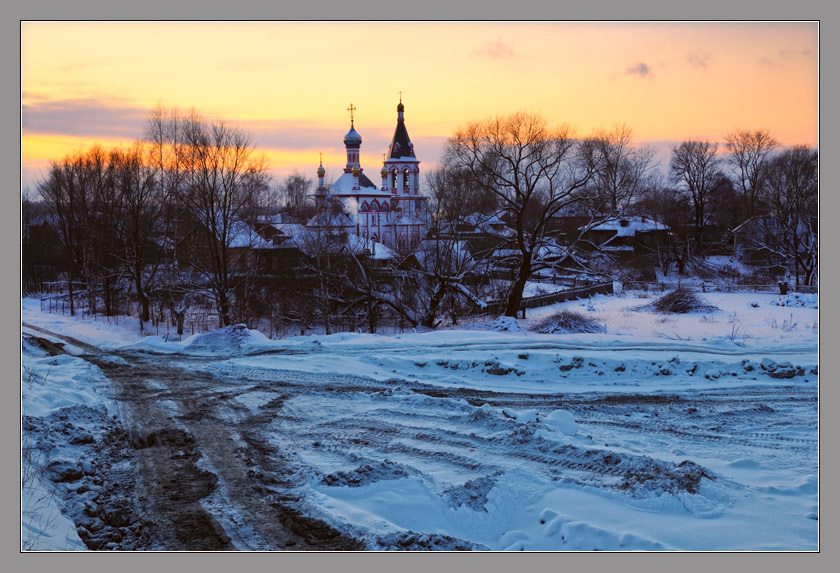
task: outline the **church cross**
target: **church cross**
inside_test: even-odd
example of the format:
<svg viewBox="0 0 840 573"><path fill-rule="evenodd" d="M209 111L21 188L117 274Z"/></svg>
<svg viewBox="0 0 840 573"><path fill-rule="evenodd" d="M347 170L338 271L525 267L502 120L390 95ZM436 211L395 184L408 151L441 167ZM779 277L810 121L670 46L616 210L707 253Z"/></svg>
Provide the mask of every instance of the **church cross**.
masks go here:
<svg viewBox="0 0 840 573"><path fill-rule="evenodd" d="M351 103L349 107L346 109L350 112L351 122L351 126L353 125L354 119L354 112L357 108Z"/></svg>

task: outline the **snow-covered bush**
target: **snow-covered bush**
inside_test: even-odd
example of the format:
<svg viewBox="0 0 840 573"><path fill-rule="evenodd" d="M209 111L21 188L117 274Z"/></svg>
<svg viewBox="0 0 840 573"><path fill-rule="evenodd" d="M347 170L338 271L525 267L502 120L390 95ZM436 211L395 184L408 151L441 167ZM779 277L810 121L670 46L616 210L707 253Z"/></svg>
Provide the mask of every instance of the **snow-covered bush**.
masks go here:
<svg viewBox="0 0 840 573"><path fill-rule="evenodd" d="M504 316L500 316L488 325L488 329L497 332L523 332L523 329L519 325L514 317Z"/></svg>
<svg viewBox="0 0 840 573"><path fill-rule="evenodd" d="M701 311L706 312L720 310L715 307L706 303L693 291L686 289L677 289L662 296L651 303L642 307L642 310L649 310L662 313L682 314Z"/></svg>
<svg viewBox="0 0 840 573"><path fill-rule="evenodd" d="M537 332L547 334L590 333L602 333L606 331L605 326L596 321L586 317L576 312L564 310L541 321L534 329Z"/></svg>

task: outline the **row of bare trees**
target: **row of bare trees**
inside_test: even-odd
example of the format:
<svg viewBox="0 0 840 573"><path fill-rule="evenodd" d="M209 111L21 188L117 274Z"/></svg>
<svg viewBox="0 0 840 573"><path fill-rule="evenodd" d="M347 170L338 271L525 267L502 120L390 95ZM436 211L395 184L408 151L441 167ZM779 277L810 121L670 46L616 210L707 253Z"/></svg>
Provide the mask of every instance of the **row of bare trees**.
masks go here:
<svg viewBox="0 0 840 573"><path fill-rule="evenodd" d="M783 229L764 245L812 280L816 270L817 151L802 147L784 148L766 131L736 131L726 137L726 155L712 142L690 139L673 147L666 179L659 175L652 148L635 145L631 128L621 125L580 138L568 125L554 126L537 114L523 112L466 124L447 141L441 165L428 174L432 236L414 251L384 262L370 252L376 249L331 223L345 215L336 204L316 216L326 221L297 238L310 291L292 304L282 303L284 316L308 328L317 322L330 333L332 316L352 314L363 317L372 333L384 312L415 326L436 327L447 314L451 318L485 304L484 299L492 295L492 264L513 269L504 296L505 315L517 316L528 282L539 272L594 274L592 252L599 253L588 232L596 226L638 213L653 216L675 229L691 229L664 259L676 260L682 273L690 244L699 253L704 243L704 231L712 222L730 229L752 216L772 213ZM97 147L53 163L38 190L53 212L67 256L72 301L74 280L87 284L89 297L97 284L108 308L109 289L121 280L130 280L144 322L148 320L151 291L161 285L212 299L221 324L229 325L249 306L247 277L255 262L248 257L256 216L283 200L286 209L303 221L317 213L309 197L312 181L295 172L274 188L264 160L256 155L249 135L224 123L159 107L150 116L145 137L130 148L107 151ZM466 245L458 230L463 227L480 228L489 241L485 253ZM575 222L558 233L557 222L565 217Z"/></svg>
<svg viewBox="0 0 840 573"><path fill-rule="evenodd" d="M502 219L513 232L513 238L500 233L499 241L510 238L510 258L516 270L507 298L506 315L515 316L528 280L537 272L549 268L587 273L588 263L581 251L599 247L586 239L587 231L603 223L635 214L652 215L685 235L673 245L664 260L677 262L682 273L691 253L703 254L705 229L712 225L728 231L756 216L772 214L770 220L782 230L767 234L765 247L792 264L798 280L800 268L806 275L806 282L812 281L816 268L816 204L818 193L818 152L804 147L783 148L767 130L736 130L726 136L725 150L713 142L691 139L673 146L666 178L662 178L656 167L652 148L634 145L631 128L621 125L580 138L567 126L553 127L538 114L520 113L467 124L447 141L441 169L431 175L430 183L443 217L456 221L459 213L478 211L488 219ZM551 222L566 215L578 215L576 226L564 229L567 235L557 242Z"/></svg>
<svg viewBox="0 0 840 573"><path fill-rule="evenodd" d="M191 289L206 290L215 303L222 324L230 324L230 298L235 286L238 250L232 248L236 240L243 240L238 223L252 215L269 189L269 178L264 161L255 155L249 135L220 121L208 121L194 112L185 115L174 110L157 109L149 117L145 138L127 149L103 150L100 146L70 155L52 163L38 190L51 212L67 257L71 314L74 310L73 289L77 281L86 284L89 297L102 292L106 315L112 312L108 301L119 280L130 279L143 323L149 320L149 298L163 264L177 263L177 246L190 222L198 223L190 229L199 231L192 248L199 248L202 255L183 261L200 280L180 282L184 295Z"/></svg>

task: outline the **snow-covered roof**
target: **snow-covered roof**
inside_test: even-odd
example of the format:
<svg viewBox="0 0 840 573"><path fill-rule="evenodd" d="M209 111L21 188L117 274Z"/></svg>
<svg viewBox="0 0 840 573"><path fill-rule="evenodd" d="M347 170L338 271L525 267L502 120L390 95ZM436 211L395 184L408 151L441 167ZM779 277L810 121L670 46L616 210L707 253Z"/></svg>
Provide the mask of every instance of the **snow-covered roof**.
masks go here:
<svg viewBox="0 0 840 573"><path fill-rule="evenodd" d="M353 234L348 235L347 244L353 253L358 255L368 253L369 258L376 260L388 260L396 258L396 253L389 248L382 244Z"/></svg>
<svg viewBox="0 0 840 573"><path fill-rule="evenodd" d="M306 226L298 223L284 223L282 224L275 224L273 225L276 229L282 233L287 236L294 236L304 231Z"/></svg>
<svg viewBox="0 0 840 573"><path fill-rule="evenodd" d="M336 213L328 211L322 211L310 219L307 224L307 227L342 227L355 226L355 222L346 213Z"/></svg>
<svg viewBox="0 0 840 573"><path fill-rule="evenodd" d="M249 247L256 248L268 248L272 246L270 242L263 240L247 223L240 221L234 221L230 226L228 231L229 243L229 248L245 248Z"/></svg>
<svg viewBox="0 0 840 573"><path fill-rule="evenodd" d="M390 192L379 190L364 173L360 174L359 181L359 189L354 189L355 183L355 179L352 173L343 173L330 187L330 195L340 196L375 193L390 196Z"/></svg>
<svg viewBox="0 0 840 573"><path fill-rule="evenodd" d="M597 231L617 231L616 236L635 236L635 234L660 230L669 230L668 226L657 222L652 219L647 217L634 216L632 217L624 217L617 219L603 222L591 228L590 230ZM623 226L622 222L627 222Z"/></svg>
<svg viewBox="0 0 840 573"><path fill-rule="evenodd" d="M396 257L395 252L382 244L351 233L344 235L334 229L330 234L313 228L303 228L300 232L293 235L289 241L296 245L298 249L307 254L312 254L316 251L326 248L328 252L337 253L346 248L354 254L364 256L378 260L388 260ZM342 242L341 237L346 237L346 242Z"/></svg>

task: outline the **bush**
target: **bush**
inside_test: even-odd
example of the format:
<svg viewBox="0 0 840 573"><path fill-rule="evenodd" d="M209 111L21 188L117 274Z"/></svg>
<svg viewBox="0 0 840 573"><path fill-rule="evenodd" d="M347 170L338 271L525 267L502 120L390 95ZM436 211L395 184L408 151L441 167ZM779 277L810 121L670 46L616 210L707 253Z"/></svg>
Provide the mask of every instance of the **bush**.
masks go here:
<svg viewBox="0 0 840 573"><path fill-rule="evenodd" d="M564 310L543 320L533 329L537 332L547 334L590 333L601 333L606 332L605 326L576 312Z"/></svg>
<svg viewBox="0 0 840 573"><path fill-rule="evenodd" d="M679 289L670 292L662 296L651 303L642 307L641 310L650 310L661 313L680 314L702 311L706 312L720 310L715 307L704 302L695 292L685 289Z"/></svg>

